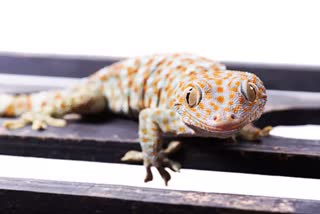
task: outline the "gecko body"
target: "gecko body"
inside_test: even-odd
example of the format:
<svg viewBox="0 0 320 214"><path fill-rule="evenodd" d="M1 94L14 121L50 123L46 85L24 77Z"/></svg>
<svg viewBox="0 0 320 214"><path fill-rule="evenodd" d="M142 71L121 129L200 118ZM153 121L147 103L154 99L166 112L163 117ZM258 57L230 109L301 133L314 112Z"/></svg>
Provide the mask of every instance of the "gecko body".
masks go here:
<svg viewBox="0 0 320 214"><path fill-rule="evenodd" d="M161 150L161 133L169 133L175 135L198 136L225 138L231 137L238 133L244 133L252 139L266 135L269 129L265 130L250 127L250 123L260 117L267 99L265 87L260 79L252 73L227 70L223 64L206 58L190 54L166 54L132 58L104 67L92 75L79 81L76 85L62 90L41 92L27 95L0 95L0 115L5 116L21 116L18 120L5 122L4 126L8 128L19 128L31 123L34 129L44 129L47 125L58 126L64 126L65 122L62 118L65 114L72 113L88 114L102 112L106 109L112 112L126 115L139 119L139 137L142 153L130 152L122 160L133 160L142 159L147 171L146 181L152 180L151 166L155 166L167 184L170 176L164 167L169 167L175 171L179 171L179 164L167 158L166 153Z"/></svg>

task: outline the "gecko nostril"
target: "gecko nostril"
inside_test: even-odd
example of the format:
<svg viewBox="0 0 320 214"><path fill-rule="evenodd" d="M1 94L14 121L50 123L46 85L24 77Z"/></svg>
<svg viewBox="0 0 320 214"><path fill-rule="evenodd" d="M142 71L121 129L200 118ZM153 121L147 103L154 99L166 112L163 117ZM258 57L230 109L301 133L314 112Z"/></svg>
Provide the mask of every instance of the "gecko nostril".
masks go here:
<svg viewBox="0 0 320 214"><path fill-rule="evenodd" d="M235 119L235 115L233 114L231 114L230 117L231 119Z"/></svg>
<svg viewBox="0 0 320 214"><path fill-rule="evenodd" d="M217 116L214 116L213 120L215 121L219 118Z"/></svg>

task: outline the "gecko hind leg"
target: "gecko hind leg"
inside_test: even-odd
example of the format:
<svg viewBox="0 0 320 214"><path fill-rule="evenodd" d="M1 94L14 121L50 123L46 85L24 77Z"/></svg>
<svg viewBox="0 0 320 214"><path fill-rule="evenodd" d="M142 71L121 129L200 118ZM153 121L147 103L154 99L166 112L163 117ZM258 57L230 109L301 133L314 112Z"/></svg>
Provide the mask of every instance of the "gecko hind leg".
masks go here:
<svg viewBox="0 0 320 214"><path fill-rule="evenodd" d="M66 120L62 119L55 118L47 114L41 113L30 112L26 112L21 115L19 119L13 120L4 121L3 126L4 127L8 129L18 129L26 126L30 124L32 124L32 129L35 130L42 130L46 129L49 124L49 126L58 127L62 127L66 126Z"/></svg>

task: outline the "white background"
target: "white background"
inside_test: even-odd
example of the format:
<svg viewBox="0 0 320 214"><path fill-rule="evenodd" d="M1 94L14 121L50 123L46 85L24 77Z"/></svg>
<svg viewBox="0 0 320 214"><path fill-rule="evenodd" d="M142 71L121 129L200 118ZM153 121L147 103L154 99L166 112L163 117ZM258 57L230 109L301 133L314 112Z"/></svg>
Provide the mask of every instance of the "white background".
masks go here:
<svg viewBox="0 0 320 214"><path fill-rule="evenodd" d="M168 0L154 1L150 0L70 1L59 1L33 0L23 1L9 0L0 2L0 51L8 51L32 53L68 54L75 55L130 56L154 53L186 51L199 54L220 60L252 62L263 62L319 65L320 47L320 32L319 27L320 15L318 1L253 1L240 1Z"/></svg>

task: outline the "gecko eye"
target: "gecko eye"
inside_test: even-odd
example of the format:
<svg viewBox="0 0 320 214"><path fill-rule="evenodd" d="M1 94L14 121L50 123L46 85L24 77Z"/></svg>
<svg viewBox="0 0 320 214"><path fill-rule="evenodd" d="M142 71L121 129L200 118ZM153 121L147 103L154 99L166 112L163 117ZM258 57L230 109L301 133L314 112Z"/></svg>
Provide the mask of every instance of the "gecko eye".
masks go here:
<svg viewBox="0 0 320 214"><path fill-rule="evenodd" d="M252 102L256 100L257 95L256 94L257 87L252 83L251 82L247 82L245 86L246 87L241 87L241 91L242 93L248 101Z"/></svg>
<svg viewBox="0 0 320 214"><path fill-rule="evenodd" d="M199 104L199 103L201 99L201 93L199 89L194 87L189 87L185 90L184 94L185 100L189 107L194 107Z"/></svg>

